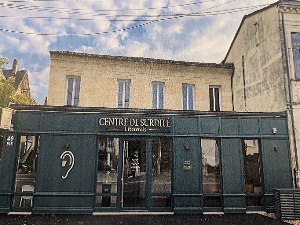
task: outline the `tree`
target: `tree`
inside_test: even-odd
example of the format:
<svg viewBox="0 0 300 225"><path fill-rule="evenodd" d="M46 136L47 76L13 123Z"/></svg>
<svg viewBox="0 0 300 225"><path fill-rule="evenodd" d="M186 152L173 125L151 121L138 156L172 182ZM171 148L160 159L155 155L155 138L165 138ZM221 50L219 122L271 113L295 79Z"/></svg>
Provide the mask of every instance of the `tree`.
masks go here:
<svg viewBox="0 0 300 225"><path fill-rule="evenodd" d="M8 79L0 78L0 107L8 107L9 103L21 104L28 105L35 105L37 104L35 100L26 96L21 94L17 94L15 88L14 89L14 84L15 80L14 77L9 77Z"/></svg>
<svg viewBox="0 0 300 225"><path fill-rule="evenodd" d="M6 57L2 58L0 58L0 68L2 68L2 65L7 64L8 64L8 58Z"/></svg>

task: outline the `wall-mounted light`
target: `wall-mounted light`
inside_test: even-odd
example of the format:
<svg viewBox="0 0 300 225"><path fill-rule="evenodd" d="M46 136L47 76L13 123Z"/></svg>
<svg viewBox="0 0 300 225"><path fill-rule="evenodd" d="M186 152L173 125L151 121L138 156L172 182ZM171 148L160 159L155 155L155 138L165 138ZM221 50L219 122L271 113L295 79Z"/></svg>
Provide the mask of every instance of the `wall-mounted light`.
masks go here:
<svg viewBox="0 0 300 225"><path fill-rule="evenodd" d="M188 151L189 149L189 145L187 143L185 146L185 150Z"/></svg>
<svg viewBox="0 0 300 225"><path fill-rule="evenodd" d="M277 128L272 128L272 132L273 134L277 134Z"/></svg>
<svg viewBox="0 0 300 225"><path fill-rule="evenodd" d="M279 150L275 145L274 150L274 151L278 151Z"/></svg>
<svg viewBox="0 0 300 225"><path fill-rule="evenodd" d="M66 148L70 148L70 143L68 143L66 144L65 145Z"/></svg>

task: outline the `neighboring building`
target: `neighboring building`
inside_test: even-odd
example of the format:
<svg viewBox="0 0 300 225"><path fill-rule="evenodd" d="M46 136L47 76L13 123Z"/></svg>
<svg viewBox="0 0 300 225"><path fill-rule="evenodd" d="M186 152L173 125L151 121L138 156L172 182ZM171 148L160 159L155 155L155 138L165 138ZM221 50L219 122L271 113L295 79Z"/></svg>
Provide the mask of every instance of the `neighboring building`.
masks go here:
<svg viewBox="0 0 300 225"><path fill-rule="evenodd" d="M187 62L145 58L113 56L68 52L50 52L51 63L47 104L56 106L69 105L73 106L90 107L129 108L156 109L190 110L213 111L232 111L231 77L233 72L233 68L232 64L220 64Z"/></svg>
<svg viewBox="0 0 300 225"><path fill-rule="evenodd" d="M25 70L19 70L18 65L18 61L19 60L15 59L13 61L12 69L6 69L2 68L0 74L1 77L7 79L10 77L14 77L15 79L15 81L14 86L16 90L16 94L22 94L30 98L30 90L28 76L28 72Z"/></svg>
<svg viewBox="0 0 300 225"><path fill-rule="evenodd" d="M300 143L300 12L300 1L292 1L282 0L244 17L225 58L224 62L229 63L234 63L233 88L233 105L234 111L241 111L250 112L257 111L266 112L287 111L288 115L290 139L290 145L293 162L293 168L296 176L299 169Z"/></svg>

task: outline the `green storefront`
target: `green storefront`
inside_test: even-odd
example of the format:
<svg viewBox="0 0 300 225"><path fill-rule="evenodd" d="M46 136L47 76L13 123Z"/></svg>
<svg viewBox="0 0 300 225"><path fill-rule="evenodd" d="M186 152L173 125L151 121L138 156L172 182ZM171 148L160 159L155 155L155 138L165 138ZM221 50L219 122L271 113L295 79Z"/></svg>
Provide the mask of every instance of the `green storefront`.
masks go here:
<svg viewBox="0 0 300 225"><path fill-rule="evenodd" d="M293 188L293 183L290 156L286 113L249 113L178 111L156 110L56 107L42 106L23 106L13 105L12 128L4 132L0 169L0 213L24 211L35 213L83 213L136 211L188 213L216 212L235 213L243 213L249 210L274 210L274 188Z"/></svg>

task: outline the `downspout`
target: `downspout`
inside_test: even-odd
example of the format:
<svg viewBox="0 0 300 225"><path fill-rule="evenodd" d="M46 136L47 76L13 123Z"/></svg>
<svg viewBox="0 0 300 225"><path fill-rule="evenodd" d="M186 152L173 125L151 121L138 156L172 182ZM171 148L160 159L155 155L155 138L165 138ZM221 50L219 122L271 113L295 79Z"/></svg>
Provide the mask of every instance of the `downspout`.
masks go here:
<svg viewBox="0 0 300 225"><path fill-rule="evenodd" d="M235 69L235 68L234 66L232 71L231 78L231 91L232 105L232 111L234 112L235 111L234 102L234 97L233 84L233 80Z"/></svg>
<svg viewBox="0 0 300 225"><path fill-rule="evenodd" d="M247 101L246 92L246 88L245 73L245 65L244 54L242 57L242 72L243 84L244 100L244 111L248 112L247 111Z"/></svg>
<svg viewBox="0 0 300 225"><path fill-rule="evenodd" d="M296 179L295 182L295 188L299 187L298 186L298 173L299 169L298 164L299 166L298 158L296 140L295 127L293 109L292 93L291 86L291 79L289 67L288 58L288 54L286 37L285 33L284 16L282 12L281 13L281 19L283 36L285 60L287 76L288 96L288 110L290 114L291 118L292 133L294 145L294 152L296 160L296 168L294 172L294 175Z"/></svg>

